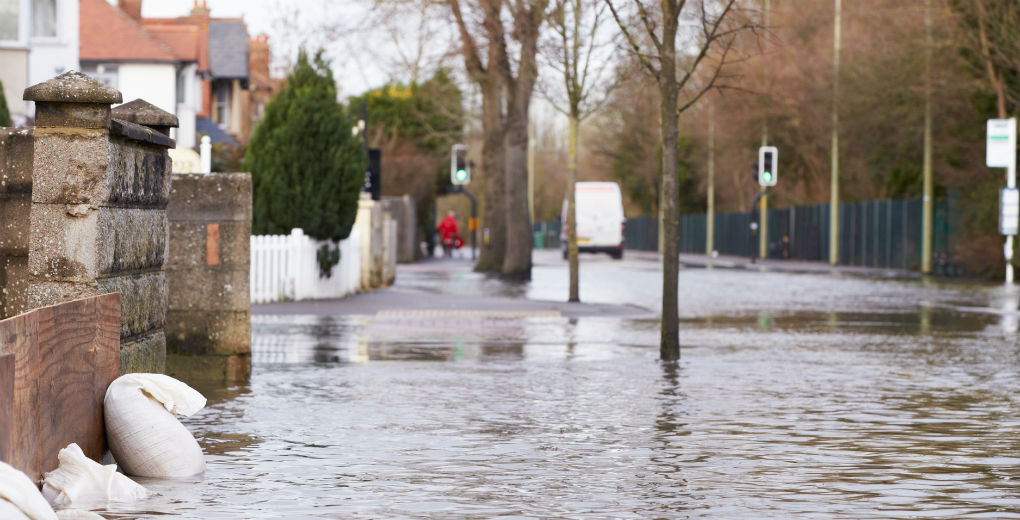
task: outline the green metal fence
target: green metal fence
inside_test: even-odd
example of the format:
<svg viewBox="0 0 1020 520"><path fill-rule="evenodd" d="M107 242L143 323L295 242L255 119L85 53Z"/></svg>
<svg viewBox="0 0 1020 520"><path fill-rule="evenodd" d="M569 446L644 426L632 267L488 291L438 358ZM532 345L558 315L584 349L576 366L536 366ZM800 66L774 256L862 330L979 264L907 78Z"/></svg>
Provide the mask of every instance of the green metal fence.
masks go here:
<svg viewBox="0 0 1020 520"><path fill-rule="evenodd" d="M845 202L840 204L839 264L916 270L920 267L922 211L921 199ZM770 257L814 261L827 261L829 252L829 204L818 204L768 210L768 249ZM732 212L715 214L714 249L723 255L758 256L758 238L750 235L751 212ZM960 269L953 264L954 230L959 229L960 215L952 195L934 206L933 251L934 267L937 274L959 274ZM658 217L632 217L625 224L625 249L656 251L658 242ZM683 253L704 254L706 250L706 214L681 215L679 222L679 250ZM536 247L540 247L538 237L539 231L555 226L556 239L545 238L542 247L559 247L559 223L536 223Z"/></svg>

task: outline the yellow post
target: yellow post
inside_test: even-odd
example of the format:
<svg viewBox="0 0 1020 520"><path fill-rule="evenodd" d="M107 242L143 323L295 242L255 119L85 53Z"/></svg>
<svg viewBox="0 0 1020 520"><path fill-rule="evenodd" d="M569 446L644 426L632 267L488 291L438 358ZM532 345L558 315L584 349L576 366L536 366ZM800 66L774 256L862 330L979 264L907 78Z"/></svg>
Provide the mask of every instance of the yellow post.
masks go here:
<svg viewBox="0 0 1020 520"><path fill-rule="evenodd" d="M759 258L763 259L767 257L767 249L768 215L767 210L768 206L767 201L767 192L765 192L765 188L762 188L763 194L759 203L759 219L760 223L759 232Z"/></svg>
<svg viewBox="0 0 1020 520"><path fill-rule="evenodd" d="M839 262L839 141L838 137L839 129L838 107L839 91L839 68L841 40L840 36L841 22L841 0L835 0L834 31L833 90L834 94L832 108L832 128L830 198L830 209L829 258L830 264L834 265Z"/></svg>
<svg viewBox="0 0 1020 520"><path fill-rule="evenodd" d="M922 224L922 273L927 274L932 273L933 225L933 188L932 165L932 126L931 103L931 72L932 50L932 30L931 1L927 0L925 16L926 33L925 79L925 101L923 159L923 193Z"/></svg>
<svg viewBox="0 0 1020 520"><path fill-rule="evenodd" d="M706 254L711 255L714 250L714 210L715 206L714 195L714 159L715 147L714 143L715 139L715 117L714 104L709 105L709 145L707 201L706 238Z"/></svg>

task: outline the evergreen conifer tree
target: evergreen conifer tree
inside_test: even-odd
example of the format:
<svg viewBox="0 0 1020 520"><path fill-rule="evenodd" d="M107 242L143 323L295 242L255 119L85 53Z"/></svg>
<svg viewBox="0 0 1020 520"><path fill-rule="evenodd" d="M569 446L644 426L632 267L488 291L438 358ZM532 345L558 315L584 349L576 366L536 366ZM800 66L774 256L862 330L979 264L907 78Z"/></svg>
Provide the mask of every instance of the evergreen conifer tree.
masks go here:
<svg viewBox="0 0 1020 520"><path fill-rule="evenodd" d="M0 127L8 127L12 125L9 111L3 89L3 85L0 81Z"/></svg>
<svg viewBox="0 0 1020 520"><path fill-rule="evenodd" d="M253 184L253 216L252 231L256 234L288 234L292 228L302 228L305 234L320 239L342 240L348 236L355 220L358 199L367 166L367 156L358 137L352 135L353 121L338 102L336 87L327 61L321 50L311 59L302 51L284 86L266 107L264 118L252 134L242 165L243 169L251 173Z"/></svg>

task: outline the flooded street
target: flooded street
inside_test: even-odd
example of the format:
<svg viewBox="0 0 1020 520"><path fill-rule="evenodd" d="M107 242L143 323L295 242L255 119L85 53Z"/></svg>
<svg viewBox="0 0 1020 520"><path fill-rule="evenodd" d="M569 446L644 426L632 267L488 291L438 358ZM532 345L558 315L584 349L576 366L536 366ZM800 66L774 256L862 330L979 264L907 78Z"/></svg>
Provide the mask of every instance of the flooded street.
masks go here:
<svg viewBox="0 0 1020 520"><path fill-rule="evenodd" d="M207 453L208 473L194 481L140 481L159 494L145 503L106 510L107 518L325 518L492 517L577 518L1020 518L1020 358L1018 292L1001 286L714 269L684 269L680 275L682 360L674 366L657 361L661 266L647 258L582 257L581 296L586 302L627 305L618 315L573 313L545 305L494 307L437 308L436 299L491 297L564 301L567 269L557 252L538 251L531 283L507 283L472 273L467 262L431 262L400 267L393 292L399 304L385 310L273 314L253 311L253 369L250 384L236 387L200 386L211 404L186 422Z"/></svg>

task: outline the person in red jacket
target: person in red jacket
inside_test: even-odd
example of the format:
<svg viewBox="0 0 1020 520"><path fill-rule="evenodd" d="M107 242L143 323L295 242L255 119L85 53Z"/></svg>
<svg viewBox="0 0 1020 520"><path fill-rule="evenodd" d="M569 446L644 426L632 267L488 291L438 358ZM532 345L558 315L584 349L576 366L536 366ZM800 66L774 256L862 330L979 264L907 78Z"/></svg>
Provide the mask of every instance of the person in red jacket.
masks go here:
<svg viewBox="0 0 1020 520"><path fill-rule="evenodd" d="M439 224L436 229L440 236L444 252L444 256L448 257L452 256L452 251L459 247L460 240L458 227L454 211L450 210L447 215Z"/></svg>

